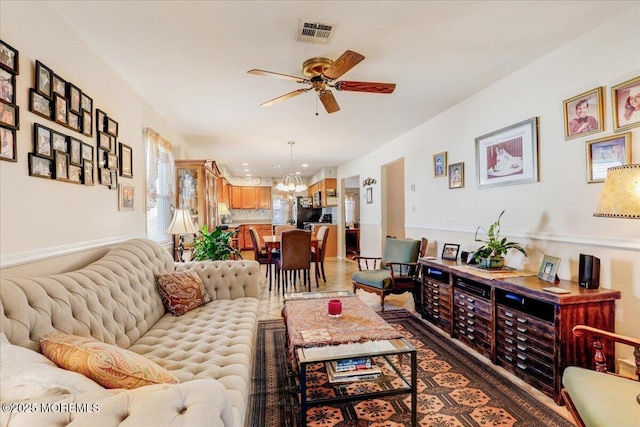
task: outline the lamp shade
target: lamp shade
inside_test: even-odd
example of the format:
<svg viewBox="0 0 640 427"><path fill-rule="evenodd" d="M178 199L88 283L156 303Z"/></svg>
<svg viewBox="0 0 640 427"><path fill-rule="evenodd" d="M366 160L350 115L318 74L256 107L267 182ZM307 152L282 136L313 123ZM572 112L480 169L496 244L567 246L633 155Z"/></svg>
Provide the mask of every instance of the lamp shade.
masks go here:
<svg viewBox="0 0 640 427"><path fill-rule="evenodd" d="M174 211L174 215L170 224L166 231L167 234L179 235L180 234L194 234L198 233L198 230L194 224L192 220L188 209L177 209Z"/></svg>
<svg viewBox="0 0 640 427"><path fill-rule="evenodd" d="M218 211L218 215L229 215L231 214L225 202L219 202L217 205Z"/></svg>
<svg viewBox="0 0 640 427"><path fill-rule="evenodd" d="M593 216L600 217L625 218L640 219L640 164L633 164L613 167L608 169L604 185L596 211Z"/></svg>

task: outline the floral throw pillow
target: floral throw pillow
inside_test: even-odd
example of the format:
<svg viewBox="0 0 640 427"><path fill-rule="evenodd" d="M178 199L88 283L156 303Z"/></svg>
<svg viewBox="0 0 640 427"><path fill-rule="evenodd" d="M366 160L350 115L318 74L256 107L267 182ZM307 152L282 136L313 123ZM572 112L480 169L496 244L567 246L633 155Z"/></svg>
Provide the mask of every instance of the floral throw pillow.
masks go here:
<svg viewBox="0 0 640 427"><path fill-rule="evenodd" d="M162 300L167 310L175 316L180 316L189 311L211 301L211 298L197 273L191 270L158 276L157 275L156 280Z"/></svg>

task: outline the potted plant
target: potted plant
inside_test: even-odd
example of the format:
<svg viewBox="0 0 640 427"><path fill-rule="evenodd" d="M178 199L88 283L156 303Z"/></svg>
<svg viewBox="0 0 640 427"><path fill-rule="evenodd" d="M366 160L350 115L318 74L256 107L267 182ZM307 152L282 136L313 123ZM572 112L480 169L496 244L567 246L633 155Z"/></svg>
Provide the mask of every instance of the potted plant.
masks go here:
<svg viewBox="0 0 640 427"><path fill-rule="evenodd" d="M474 253L474 258L481 268L500 268L504 267L504 256L509 249L515 249L527 256L525 249L517 243L508 241L506 237L501 239L500 236L500 220L505 211L503 210L496 221L489 228L487 232L481 225L476 230L475 237L475 241L485 243ZM479 231L482 231L486 234L486 238L478 238Z"/></svg>
<svg viewBox="0 0 640 427"><path fill-rule="evenodd" d="M200 234L195 240L193 248L194 259L198 261L213 260L229 260L233 254L238 258L242 258L240 251L232 246L232 239L236 231L229 231L227 226L217 226L214 231L209 231L207 225L204 225Z"/></svg>

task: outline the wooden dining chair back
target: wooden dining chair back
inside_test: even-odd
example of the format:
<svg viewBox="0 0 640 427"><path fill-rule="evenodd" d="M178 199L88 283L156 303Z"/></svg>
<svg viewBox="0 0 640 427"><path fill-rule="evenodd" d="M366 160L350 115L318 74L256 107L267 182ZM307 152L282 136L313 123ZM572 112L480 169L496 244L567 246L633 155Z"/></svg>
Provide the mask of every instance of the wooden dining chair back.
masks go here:
<svg viewBox="0 0 640 427"><path fill-rule="evenodd" d="M281 252L278 262L278 283L282 284L283 294L284 296L285 289L291 279L294 285L297 276L293 272L302 271L304 283L308 285L308 289L310 292L310 279L309 275L311 262L311 231L295 229L282 232L280 247Z"/></svg>
<svg viewBox="0 0 640 427"><path fill-rule="evenodd" d="M266 265L265 277L269 276L269 291L271 291L272 285L272 265L275 265L277 261L278 255L272 255L270 258L267 252L262 250L261 240L258 232L253 226L249 226L249 233L253 248L255 260L259 262L262 265Z"/></svg>
<svg viewBox="0 0 640 427"><path fill-rule="evenodd" d="M330 228L327 226L322 226L318 228L317 236L318 242L317 249L312 247L312 256L316 264L316 278L321 274L323 281L326 282L326 278L324 268L324 262L327 245L328 237L329 239Z"/></svg>

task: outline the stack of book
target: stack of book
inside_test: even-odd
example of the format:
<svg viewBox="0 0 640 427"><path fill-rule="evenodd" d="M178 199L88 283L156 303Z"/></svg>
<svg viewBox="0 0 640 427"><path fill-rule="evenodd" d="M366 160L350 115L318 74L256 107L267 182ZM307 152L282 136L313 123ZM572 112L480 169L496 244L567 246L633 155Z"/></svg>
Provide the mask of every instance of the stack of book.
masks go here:
<svg viewBox="0 0 640 427"><path fill-rule="evenodd" d="M330 383L350 382L354 381L375 380L381 376L381 369L368 357L362 357L364 358L344 359L336 361L326 362L325 364Z"/></svg>

